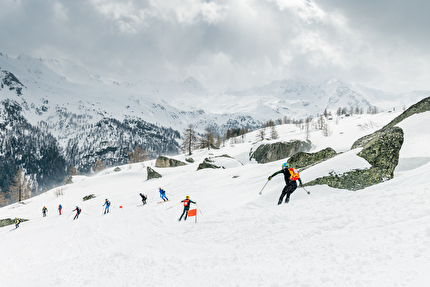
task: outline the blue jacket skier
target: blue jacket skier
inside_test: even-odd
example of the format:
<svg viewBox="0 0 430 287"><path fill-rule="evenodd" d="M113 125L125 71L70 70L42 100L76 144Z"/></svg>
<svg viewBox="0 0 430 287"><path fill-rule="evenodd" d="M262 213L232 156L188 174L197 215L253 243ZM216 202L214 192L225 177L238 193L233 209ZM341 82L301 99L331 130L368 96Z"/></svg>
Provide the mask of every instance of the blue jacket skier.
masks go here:
<svg viewBox="0 0 430 287"><path fill-rule="evenodd" d="M192 201L188 195L187 194L186 199L185 199L180 202L183 202L184 207L183 212L180 217L179 220L180 222L182 218L185 214L184 220L186 220L188 215L188 211L190 208L191 203L196 204L196 202Z"/></svg>
<svg viewBox="0 0 430 287"><path fill-rule="evenodd" d="M285 203L288 203L290 199L290 195L297 189L297 179L300 183L300 186L302 186L302 182L300 178L299 174L295 168L290 168L288 162L285 162L282 166L282 170L276 172L270 176L269 176L268 180L270 180L275 176L281 173L283 173L286 184L282 191L282 192L278 201L278 205L280 205L281 204L284 197L286 195Z"/></svg>
<svg viewBox="0 0 430 287"><path fill-rule="evenodd" d="M164 201L168 201L168 198L167 198L164 190L160 187L159 186L159 191L161 199Z"/></svg>
<svg viewBox="0 0 430 287"><path fill-rule="evenodd" d="M102 205L105 206L104 214L109 213L109 209L111 204L109 200L107 199L106 199L104 204Z"/></svg>

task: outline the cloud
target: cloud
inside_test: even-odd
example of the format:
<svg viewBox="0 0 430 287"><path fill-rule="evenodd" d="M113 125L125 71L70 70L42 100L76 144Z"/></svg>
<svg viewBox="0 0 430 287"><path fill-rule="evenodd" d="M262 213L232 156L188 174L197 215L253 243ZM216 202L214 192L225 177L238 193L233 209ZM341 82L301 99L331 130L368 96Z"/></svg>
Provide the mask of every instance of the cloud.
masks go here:
<svg viewBox="0 0 430 287"><path fill-rule="evenodd" d="M198 79L208 88L217 90L249 88L254 85L262 85L274 80L297 76L309 78L317 81L333 76L352 82L392 91L401 91L428 88L429 56L428 18L425 12L430 8L426 1L393 1L289 0L175 0L95 0L75 1L43 0L21 1L5 0L2 4L9 13L0 12L0 50L13 56L23 53L36 57L53 58L69 58L104 76L131 81L144 78L163 81L183 79L192 76Z"/></svg>

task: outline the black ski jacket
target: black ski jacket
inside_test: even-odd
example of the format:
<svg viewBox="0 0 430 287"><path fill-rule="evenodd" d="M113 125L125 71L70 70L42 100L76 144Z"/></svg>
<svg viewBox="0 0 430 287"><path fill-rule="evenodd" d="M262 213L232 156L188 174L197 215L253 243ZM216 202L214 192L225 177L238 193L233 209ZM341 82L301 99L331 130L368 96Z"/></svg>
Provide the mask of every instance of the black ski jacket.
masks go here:
<svg viewBox="0 0 430 287"><path fill-rule="evenodd" d="M294 182L294 180L290 179L291 174L288 168L275 172L273 175L272 174L269 178L269 180L275 176L281 173L283 173L284 174L284 178L287 185L291 182ZM300 178L298 180L300 184L301 186L302 184L302 182Z"/></svg>

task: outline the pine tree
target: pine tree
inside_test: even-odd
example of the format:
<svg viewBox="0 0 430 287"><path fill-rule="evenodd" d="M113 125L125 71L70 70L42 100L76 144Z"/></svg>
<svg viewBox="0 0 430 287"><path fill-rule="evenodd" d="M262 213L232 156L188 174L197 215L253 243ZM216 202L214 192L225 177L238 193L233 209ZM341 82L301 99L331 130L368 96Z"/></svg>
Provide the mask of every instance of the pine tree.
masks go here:
<svg viewBox="0 0 430 287"><path fill-rule="evenodd" d="M200 139L200 147L203 148L208 148L208 150L210 149L212 145L214 145L215 140L215 136L214 135L209 127L208 126L205 130L205 134Z"/></svg>
<svg viewBox="0 0 430 287"><path fill-rule="evenodd" d="M192 124L190 124L187 129L184 130L183 135L184 139L182 144L181 146L181 150L185 153L189 155L192 155L192 151L195 149L198 139L195 132L194 127Z"/></svg>
<svg viewBox="0 0 430 287"><path fill-rule="evenodd" d="M265 138L265 136L266 132L264 127L259 130L258 131L256 136L257 140L259 140L263 141Z"/></svg>
<svg viewBox="0 0 430 287"><path fill-rule="evenodd" d="M69 168L68 175L71 176L76 175L77 173L77 171L74 165L72 164L73 165Z"/></svg>
<svg viewBox="0 0 430 287"><path fill-rule="evenodd" d="M0 189L0 207L6 205L8 202L6 198L5 199L5 195L2 191L1 186Z"/></svg>
<svg viewBox="0 0 430 287"><path fill-rule="evenodd" d="M129 159L128 163L135 163L142 162L149 159L146 150L142 150L139 146L134 147L134 151L130 153L130 152L127 151L128 157L129 155Z"/></svg>
<svg viewBox="0 0 430 287"><path fill-rule="evenodd" d="M30 183L26 177L21 167L20 167L18 171L14 177L13 180L12 184L9 189L9 195L12 200L15 201L21 202L22 200L30 198L31 190Z"/></svg>
<svg viewBox="0 0 430 287"><path fill-rule="evenodd" d="M93 169L94 172L98 172L101 171L105 169L105 165L101 159L99 157L95 163L92 169Z"/></svg>
<svg viewBox="0 0 430 287"><path fill-rule="evenodd" d="M277 130L276 131L276 126L274 125L270 127L271 139L274 140L275 140L279 138Z"/></svg>

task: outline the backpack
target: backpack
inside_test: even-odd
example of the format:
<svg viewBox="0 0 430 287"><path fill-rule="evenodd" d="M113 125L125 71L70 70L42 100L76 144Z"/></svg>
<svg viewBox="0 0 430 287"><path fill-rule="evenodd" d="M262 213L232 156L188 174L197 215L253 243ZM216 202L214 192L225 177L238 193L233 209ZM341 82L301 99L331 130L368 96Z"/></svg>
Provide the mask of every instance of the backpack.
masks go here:
<svg viewBox="0 0 430 287"><path fill-rule="evenodd" d="M189 201L189 199L185 199L184 202L184 207L188 206L189 204L190 199Z"/></svg>
<svg viewBox="0 0 430 287"><path fill-rule="evenodd" d="M301 177L300 176L298 172L295 168L289 168L290 175L289 179L292 180L296 181L297 180Z"/></svg>

